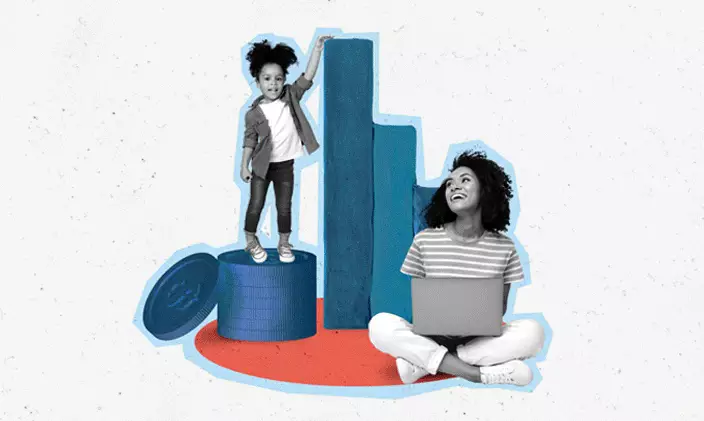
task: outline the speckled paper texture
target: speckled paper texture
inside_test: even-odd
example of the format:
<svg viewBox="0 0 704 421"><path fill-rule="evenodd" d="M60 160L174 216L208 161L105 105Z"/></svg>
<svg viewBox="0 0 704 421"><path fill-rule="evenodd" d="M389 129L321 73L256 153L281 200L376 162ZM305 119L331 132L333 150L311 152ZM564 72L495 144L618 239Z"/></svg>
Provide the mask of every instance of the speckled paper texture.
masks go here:
<svg viewBox="0 0 704 421"><path fill-rule="evenodd" d="M341 0L223 2L6 0L0 3L0 141L0 198L3 268L0 297L0 421L373 420L543 420L684 421L704 419L699 384L703 375L704 217L704 106L702 5L694 1L657 2L437 1L430 2ZM548 356L538 365L543 380L533 392L453 387L400 399L288 393L218 378L187 360L180 346L155 347L132 322L146 282L175 251L199 242L221 248L241 238L240 190L233 180L241 108L256 88L243 73L241 51L253 37L270 32L294 39L306 51L320 28L339 28L346 33L372 33L378 36L377 113L421 118L419 171L430 179L441 175L449 144L483 140L514 166L521 206L515 232L530 256L531 285L515 290L515 312L544 314L554 332ZM305 225L322 236L320 207ZM315 204L322 191L301 198Z"/></svg>

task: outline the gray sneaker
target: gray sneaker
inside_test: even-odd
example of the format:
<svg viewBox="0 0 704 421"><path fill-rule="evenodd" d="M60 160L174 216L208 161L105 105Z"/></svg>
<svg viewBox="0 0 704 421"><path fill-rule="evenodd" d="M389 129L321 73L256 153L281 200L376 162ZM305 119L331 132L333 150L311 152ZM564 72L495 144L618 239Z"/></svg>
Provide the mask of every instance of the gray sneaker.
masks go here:
<svg viewBox="0 0 704 421"><path fill-rule="evenodd" d="M286 263L291 263L295 261L295 257L292 251L293 246L289 242L284 242L279 244L277 249L278 251L280 261Z"/></svg>
<svg viewBox="0 0 704 421"><path fill-rule="evenodd" d="M248 252L256 263L263 263L268 257L268 255L264 248L260 244L258 238L255 236L253 241L246 245L245 251Z"/></svg>

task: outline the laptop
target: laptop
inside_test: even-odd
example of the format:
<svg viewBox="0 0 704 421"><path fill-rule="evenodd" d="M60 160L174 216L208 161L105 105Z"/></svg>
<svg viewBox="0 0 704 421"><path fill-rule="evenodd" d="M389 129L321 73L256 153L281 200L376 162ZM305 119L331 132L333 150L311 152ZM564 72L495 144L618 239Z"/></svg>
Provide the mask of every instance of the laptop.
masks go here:
<svg viewBox="0 0 704 421"><path fill-rule="evenodd" d="M499 278L414 278L412 280L412 298L413 332L422 335L475 336L499 336L501 331L503 312L503 279Z"/></svg>

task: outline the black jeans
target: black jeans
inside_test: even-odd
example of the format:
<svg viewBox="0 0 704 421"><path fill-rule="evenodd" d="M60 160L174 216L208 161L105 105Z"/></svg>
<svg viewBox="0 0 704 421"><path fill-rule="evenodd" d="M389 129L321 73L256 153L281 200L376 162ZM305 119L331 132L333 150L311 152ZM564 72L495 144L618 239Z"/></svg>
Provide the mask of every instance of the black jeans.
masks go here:
<svg viewBox="0 0 704 421"><path fill-rule="evenodd" d="M277 213L278 232L284 234L291 232L291 213L294 182L294 159L282 162L270 163L267 173L266 179L253 175L251 181L250 199L246 214L245 223L245 231L251 233L256 233L270 183L273 181Z"/></svg>
<svg viewBox="0 0 704 421"><path fill-rule="evenodd" d="M473 336L458 336L436 335L424 335L438 344L446 347L450 353L456 353L457 346L463 345L478 337Z"/></svg>

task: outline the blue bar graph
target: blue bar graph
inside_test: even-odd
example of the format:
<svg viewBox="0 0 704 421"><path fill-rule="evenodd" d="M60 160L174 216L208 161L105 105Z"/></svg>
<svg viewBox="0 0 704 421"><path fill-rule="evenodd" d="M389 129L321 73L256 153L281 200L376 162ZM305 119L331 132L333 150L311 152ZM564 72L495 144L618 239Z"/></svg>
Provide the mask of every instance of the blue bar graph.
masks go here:
<svg viewBox="0 0 704 421"><path fill-rule="evenodd" d="M324 263L324 327L330 329L366 329L370 316L370 298L372 280L373 224L374 201L373 196L373 127L372 116L373 94L373 45L371 40L351 39L329 40L325 45L323 98L324 102L324 209L323 236L325 248Z"/></svg>
<svg viewBox="0 0 704 421"><path fill-rule="evenodd" d="M413 239L413 188L416 178L416 129L412 126L394 126L374 125L374 191L373 242L374 246L373 259L373 280L370 300L372 316L381 312L393 313L412 322L411 289L410 277L401 273L400 268Z"/></svg>

